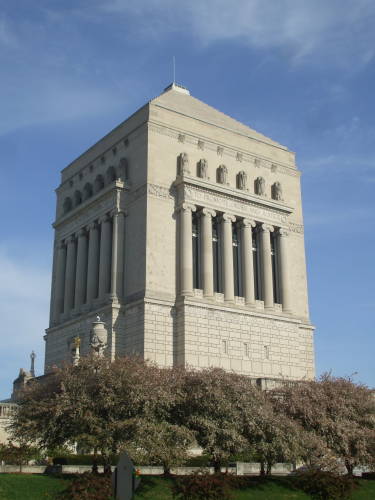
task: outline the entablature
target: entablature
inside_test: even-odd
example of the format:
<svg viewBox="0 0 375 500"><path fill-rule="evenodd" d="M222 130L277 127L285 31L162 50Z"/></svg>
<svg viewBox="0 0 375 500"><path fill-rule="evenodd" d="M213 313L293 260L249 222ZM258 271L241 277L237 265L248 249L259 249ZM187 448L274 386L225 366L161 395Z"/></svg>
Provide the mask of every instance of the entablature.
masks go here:
<svg viewBox="0 0 375 500"><path fill-rule="evenodd" d="M177 192L177 205L180 206L183 202L199 205L219 211L232 213L238 216L248 217L281 225L286 223L289 215L294 212L294 208L282 202L273 200L244 191L216 184L213 186L210 182L185 174L176 178L175 185Z"/></svg>
<svg viewBox="0 0 375 500"><path fill-rule="evenodd" d="M82 227L89 224L106 213L116 208L121 208L119 197L122 192L126 192L130 190L129 186L127 186L121 181L117 180L112 184L107 186L87 200L86 200L66 214L61 216L52 224L55 230L59 231L61 239L73 233Z"/></svg>

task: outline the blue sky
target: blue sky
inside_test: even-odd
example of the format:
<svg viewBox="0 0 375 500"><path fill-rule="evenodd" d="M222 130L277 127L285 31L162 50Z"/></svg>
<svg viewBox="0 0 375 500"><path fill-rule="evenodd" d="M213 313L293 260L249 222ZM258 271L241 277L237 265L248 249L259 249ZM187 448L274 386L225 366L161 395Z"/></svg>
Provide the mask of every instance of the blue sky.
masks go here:
<svg viewBox="0 0 375 500"><path fill-rule="evenodd" d="M332 369L335 375L349 375L358 372L355 379L375 387L374 349L375 271L374 259L375 227L374 195L375 189L375 3L369 0L282 0L276 2L259 0L192 0L188 2L165 0L76 0L0 1L0 206L1 220L0 253L0 398L7 397L20 367L28 368L31 348L37 352L37 371L41 374L44 354L43 333L48 324L50 276L55 200L54 189L59 185L59 172L68 163L148 100L159 94L172 80L172 56L176 56L177 81L188 87L193 95L296 151L302 178L311 317L316 327L316 373Z"/></svg>

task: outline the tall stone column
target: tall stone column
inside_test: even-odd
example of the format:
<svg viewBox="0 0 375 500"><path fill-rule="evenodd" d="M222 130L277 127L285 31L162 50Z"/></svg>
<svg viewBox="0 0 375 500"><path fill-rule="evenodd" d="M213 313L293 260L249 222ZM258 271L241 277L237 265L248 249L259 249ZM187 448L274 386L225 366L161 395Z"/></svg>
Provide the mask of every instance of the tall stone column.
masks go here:
<svg viewBox="0 0 375 500"><path fill-rule="evenodd" d="M274 305L273 282L272 268L271 245L270 234L274 229L272 225L262 224L261 226L262 260L262 267L263 289L263 295L264 305L265 309L273 309Z"/></svg>
<svg viewBox="0 0 375 500"><path fill-rule="evenodd" d="M67 314L73 308L74 304L75 283L76 265L76 241L73 235L67 239L67 251L65 279L64 306L64 314Z"/></svg>
<svg viewBox="0 0 375 500"><path fill-rule="evenodd" d="M110 292L111 272L111 257L112 259L111 250L112 237L111 232L111 219L108 214L100 219L101 225L100 253L99 268L99 298L102 299Z"/></svg>
<svg viewBox="0 0 375 500"><path fill-rule="evenodd" d="M242 259L243 273L243 284L245 303L250 306L255 306L255 294L254 271L253 260L252 237L252 228L256 225L253 220L243 219L241 226Z"/></svg>
<svg viewBox="0 0 375 500"><path fill-rule="evenodd" d="M192 243L192 212L196 211L196 207L184 202L180 208L180 218L179 216L180 224L180 288L182 296L189 296L193 295L193 266Z"/></svg>
<svg viewBox="0 0 375 500"><path fill-rule="evenodd" d="M112 214L112 255L111 278L111 298L114 300L118 300L122 295L123 288L124 258L125 227L125 213L116 209Z"/></svg>
<svg viewBox="0 0 375 500"><path fill-rule="evenodd" d="M221 224L222 224L223 246L223 271L224 293L224 300L227 302L234 302L234 278L233 259L232 222L235 222L236 218L232 215L228 214L223 214Z"/></svg>
<svg viewBox="0 0 375 500"><path fill-rule="evenodd" d="M64 241L61 241L59 247L58 246L57 263L55 281L54 287L55 287L54 303L53 318L53 322L56 323L59 321L60 315L64 309L64 299L65 279L66 257L67 249Z"/></svg>
<svg viewBox="0 0 375 500"><path fill-rule="evenodd" d="M86 229L82 228L78 233L77 246L77 262L76 269L75 292L75 299L74 304L75 308L78 308L85 303L86 294L87 278L87 234Z"/></svg>
<svg viewBox="0 0 375 500"><path fill-rule="evenodd" d="M287 242L287 238L290 234L284 229L280 229L278 234L279 252L279 265L280 269L281 289L282 304L283 312L290 314L292 312L291 305L290 292L289 279L288 256Z"/></svg>
<svg viewBox="0 0 375 500"><path fill-rule="evenodd" d="M89 304L97 297L98 293L99 259L99 226L95 221L88 226L89 234L88 263L87 278L87 293L86 302Z"/></svg>
<svg viewBox="0 0 375 500"><path fill-rule="evenodd" d="M201 258L203 283L203 295L206 297L213 297L214 293L213 272L213 255L212 232L212 218L216 215L215 211L203 208L201 212L201 219L202 223L201 227L202 235Z"/></svg>

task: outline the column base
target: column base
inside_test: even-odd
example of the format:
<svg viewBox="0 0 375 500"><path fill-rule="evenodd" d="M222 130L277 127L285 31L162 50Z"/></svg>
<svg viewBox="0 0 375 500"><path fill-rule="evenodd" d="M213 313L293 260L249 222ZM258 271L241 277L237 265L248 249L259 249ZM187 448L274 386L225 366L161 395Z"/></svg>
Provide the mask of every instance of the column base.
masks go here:
<svg viewBox="0 0 375 500"><path fill-rule="evenodd" d="M246 302L245 300L245 305L250 308L253 309L257 308L256 307L256 303L254 302Z"/></svg>

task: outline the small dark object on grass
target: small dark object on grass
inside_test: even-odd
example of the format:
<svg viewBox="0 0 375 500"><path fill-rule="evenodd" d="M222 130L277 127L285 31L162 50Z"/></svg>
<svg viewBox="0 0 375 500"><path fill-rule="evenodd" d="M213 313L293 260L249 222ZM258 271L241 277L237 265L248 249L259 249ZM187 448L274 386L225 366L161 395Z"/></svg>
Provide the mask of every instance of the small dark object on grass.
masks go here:
<svg viewBox="0 0 375 500"><path fill-rule="evenodd" d="M375 472L363 472L362 475L362 479L373 480L375 480Z"/></svg>
<svg viewBox="0 0 375 500"><path fill-rule="evenodd" d="M358 485L356 481L352 477L339 475L326 471L314 469L308 469L308 470L297 472L293 479L293 484L298 488L310 495L315 500L328 500L345 499L349 497Z"/></svg>

